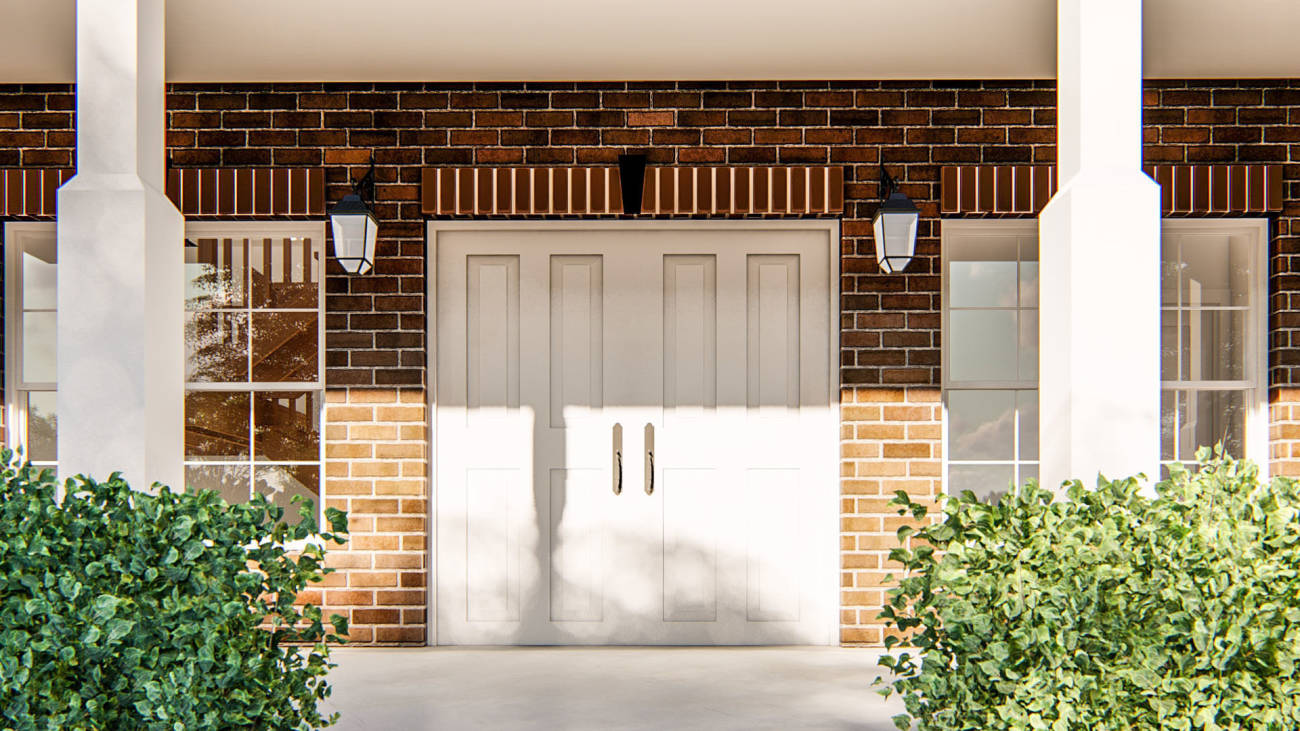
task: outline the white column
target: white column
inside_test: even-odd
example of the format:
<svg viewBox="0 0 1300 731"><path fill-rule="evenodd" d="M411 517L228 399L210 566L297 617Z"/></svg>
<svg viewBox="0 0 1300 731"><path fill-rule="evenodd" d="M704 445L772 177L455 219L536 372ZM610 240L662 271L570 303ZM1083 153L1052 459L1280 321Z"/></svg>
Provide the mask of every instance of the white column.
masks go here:
<svg viewBox="0 0 1300 731"><path fill-rule="evenodd" d="M1142 3L1138 0L1058 0L1058 191L1040 215L1040 434L1042 484L1051 488L1072 477L1091 485L1099 472L1112 479L1143 472L1152 477L1158 475L1159 363L1160 198L1158 186L1141 171Z"/></svg>
<svg viewBox="0 0 1300 731"><path fill-rule="evenodd" d="M77 0L77 174L58 191L58 455L61 477L85 472L100 480L119 470L138 489L156 481L183 488L183 217L164 194L165 124L164 50L164 0Z"/></svg>

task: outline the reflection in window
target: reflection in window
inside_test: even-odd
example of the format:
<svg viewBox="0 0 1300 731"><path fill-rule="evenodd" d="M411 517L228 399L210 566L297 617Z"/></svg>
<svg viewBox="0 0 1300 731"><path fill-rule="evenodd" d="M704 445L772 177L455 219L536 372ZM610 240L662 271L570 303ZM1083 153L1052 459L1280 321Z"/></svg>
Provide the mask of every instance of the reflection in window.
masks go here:
<svg viewBox="0 0 1300 731"><path fill-rule="evenodd" d="M56 232L53 224L12 224L6 228L6 261L11 275L6 277L5 298L12 304L15 321L10 323L8 360L10 420L7 434L10 446L20 448L27 459L40 467L55 467L57 458L56 380L57 376L56 330L57 280Z"/></svg>
<svg viewBox="0 0 1300 731"><path fill-rule="evenodd" d="M1012 486L1038 477L1038 397L1037 386L1038 336L1038 273L1036 237L1031 231L1004 230L1000 233L946 235L945 240L944 304L945 438L947 461L945 488L952 496L968 490L985 499L995 499Z"/></svg>
<svg viewBox="0 0 1300 731"><path fill-rule="evenodd" d="M213 230L212 235L192 236L186 248L187 307L186 334L187 379L185 453L187 483L191 489L215 489L230 502L247 501L255 492L267 496L294 517L289 498L299 494L320 505L321 423L322 396L320 327L323 265L320 233L296 232L292 235L241 235Z"/></svg>
<svg viewBox="0 0 1300 731"><path fill-rule="evenodd" d="M1258 275L1258 245L1254 238L1235 232L1202 228L1190 223L1184 227L1167 223L1162 241L1161 432L1161 463L1193 461L1197 447L1222 444L1226 452L1236 458L1246 456L1249 408L1260 388L1256 350L1260 347L1252 335L1260 314L1252 284Z"/></svg>

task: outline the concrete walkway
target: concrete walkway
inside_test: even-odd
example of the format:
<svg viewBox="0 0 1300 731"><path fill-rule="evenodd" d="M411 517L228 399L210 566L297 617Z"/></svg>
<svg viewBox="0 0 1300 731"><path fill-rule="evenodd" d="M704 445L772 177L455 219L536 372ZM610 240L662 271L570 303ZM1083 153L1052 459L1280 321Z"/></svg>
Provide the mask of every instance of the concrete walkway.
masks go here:
<svg viewBox="0 0 1300 731"><path fill-rule="evenodd" d="M325 708L343 712L338 728L347 731L477 729L861 729L885 731L894 728L889 718L903 709L895 698L886 703L869 685L877 673L877 651L834 648L603 648L343 648L333 654L340 666L330 672L334 690Z"/></svg>

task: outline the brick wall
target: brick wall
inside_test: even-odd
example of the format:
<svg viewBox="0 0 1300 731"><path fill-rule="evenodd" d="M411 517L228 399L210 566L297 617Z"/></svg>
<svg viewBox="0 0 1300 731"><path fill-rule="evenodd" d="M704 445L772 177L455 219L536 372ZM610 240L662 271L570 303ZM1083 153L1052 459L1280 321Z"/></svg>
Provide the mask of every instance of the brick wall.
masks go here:
<svg viewBox="0 0 1300 731"><path fill-rule="evenodd" d="M423 403L425 330L423 218L419 210L419 171L424 165L608 164L627 147L649 148L651 164L834 164L846 166L842 295L844 640L874 643L885 548L896 517L881 502L897 488L927 496L938 490L941 446L937 408L939 372L938 179L942 164L1053 162L1055 97L1051 82L924 83L460 84L178 85L168 94L170 155L173 166L323 166L334 201L375 151L381 238L375 275L348 278L335 271L327 280L328 500L345 502L354 511L358 538L324 599L351 611L359 639L414 643L423 632L423 607L400 584L423 572L422 530L408 520L422 511L427 490L423 474L374 475L389 448L412 449L424 421L401 425L387 421L374 397L393 405ZM1300 475L1300 430L1291 423L1292 405L1299 407L1300 355L1300 282L1291 269L1300 249L1300 165L1290 164L1300 148L1300 82L1151 82L1146 93L1146 161L1284 163L1287 208L1276 223L1272 260L1271 369L1275 469ZM65 166L71 154L71 97L66 86L0 87L0 165ZM878 273L868 222L877 200L875 179L883 162L922 210L917 259L903 276Z"/></svg>

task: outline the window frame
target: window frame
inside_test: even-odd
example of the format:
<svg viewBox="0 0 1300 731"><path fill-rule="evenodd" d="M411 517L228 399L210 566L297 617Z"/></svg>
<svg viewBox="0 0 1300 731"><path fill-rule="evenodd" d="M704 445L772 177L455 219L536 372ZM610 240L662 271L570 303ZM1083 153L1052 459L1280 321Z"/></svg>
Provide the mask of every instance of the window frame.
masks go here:
<svg viewBox="0 0 1300 731"><path fill-rule="evenodd" d="M4 338L5 444L10 449L25 448L27 417L26 401L22 395L34 391L57 392L57 374L54 382L24 382L21 377L23 349L22 334L22 254L25 248L21 243L24 239L53 237L57 245L57 225L55 221L6 221L3 228L4 258L4 316L6 325ZM57 460L33 463L39 466L57 469Z"/></svg>
<svg viewBox="0 0 1300 731"><path fill-rule="evenodd" d="M941 400L941 492L950 495L949 473L953 462L958 466L985 463L1011 465L1014 480L1023 467L1030 466L1037 472L1042 458L1022 459L1020 455L1019 419L1017 415L1013 437L1013 457L1008 460L951 460L949 433L949 395L952 390L973 391L1039 391L1038 367L1032 385L1026 380L952 381L951 376L951 338L949 294L951 254L956 239L969 236L992 237L1032 237L1038 245L1038 219L945 219L941 221L940 238L940 300ZM1012 310L1028 309L1018 303ZM1022 261L1018 252L1016 262ZM1038 312L1037 304L1033 309Z"/></svg>
<svg viewBox="0 0 1300 731"><path fill-rule="evenodd" d="M253 382L251 372L245 382L183 382L183 393L198 392L244 392L250 395L250 418L254 395L259 393L278 392L314 392L318 395L315 418L319 427L318 456L316 461L292 460L265 461L265 465L317 465L318 471L316 518L319 526L324 512L326 472L325 406L326 402L325 374L326 360L326 287L328 252L326 237L326 221L318 219L303 221L260 221L238 220L186 221L185 228L185 241L206 238L272 238L305 237L317 242L320 254L320 276L317 289L317 366L315 382ZM259 463L250 443L250 452L247 460L190 460L182 449L182 463L184 470L194 466L248 466L250 482L254 480ZM282 311L308 311L307 308L286 308ZM243 309L253 311L250 300ZM247 347L251 353L252 342L250 337ZM183 303L184 313L192 311ZM183 418L181 430L188 428ZM183 352L180 357L187 358L187 354Z"/></svg>
<svg viewBox="0 0 1300 731"><path fill-rule="evenodd" d="M1241 383L1246 384L1244 406L1246 414L1243 437L1244 457L1258 464L1261 479L1269 478L1269 458L1268 371L1269 359L1268 336L1270 299L1269 222L1267 218L1162 218L1161 225L1161 246L1167 232L1173 231L1181 235L1209 234L1214 235L1243 236L1249 239L1253 270L1250 283L1250 300L1246 312L1243 349L1245 353ZM1212 385L1215 381L1166 381L1161 377L1160 392L1162 398L1166 389L1177 389L1179 385L1199 384L1190 388L1201 390L1241 390L1240 386L1215 389ZM1159 459L1161 467L1173 461L1182 461ZM1163 316L1165 307L1163 301L1159 305Z"/></svg>

